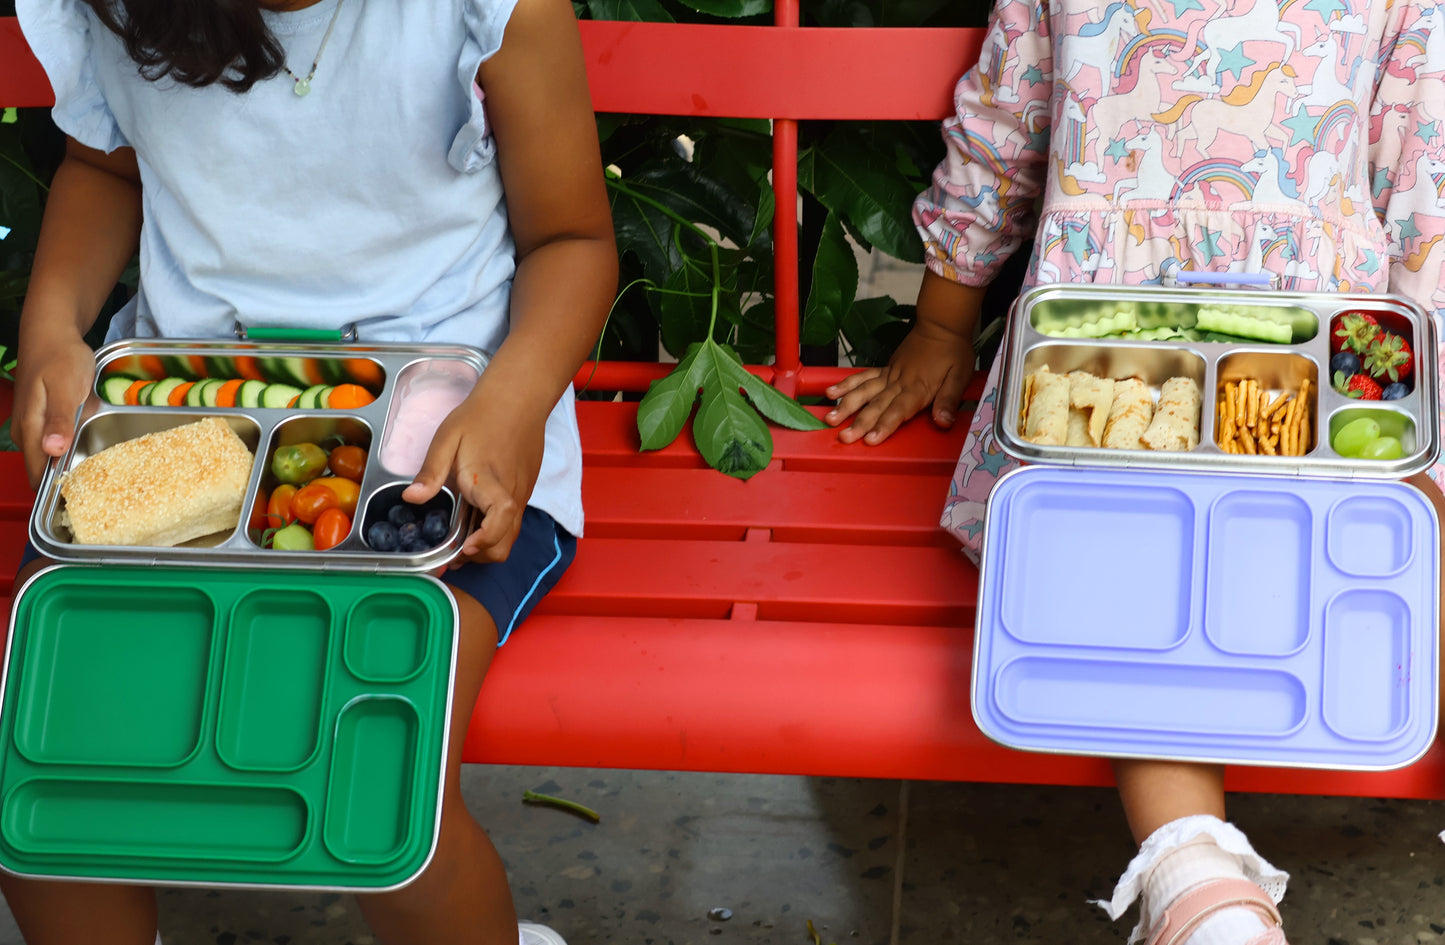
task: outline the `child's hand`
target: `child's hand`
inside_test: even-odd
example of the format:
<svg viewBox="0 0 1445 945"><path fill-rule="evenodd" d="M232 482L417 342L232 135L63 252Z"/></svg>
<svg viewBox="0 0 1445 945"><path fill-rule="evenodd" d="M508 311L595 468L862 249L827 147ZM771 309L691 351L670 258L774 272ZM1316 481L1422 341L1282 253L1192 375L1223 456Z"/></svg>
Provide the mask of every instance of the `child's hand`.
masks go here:
<svg viewBox="0 0 1445 945"><path fill-rule="evenodd" d="M17 364L11 436L23 455L31 488L37 487L51 457L63 456L72 443L77 412L89 396L95 368L94 353L81 337L75 336L43 346L27 346Z"/></svg>
<svg viewBox="0 0 1445 945"><path fill-rule="evenodd" d="M431 499L446 482L453 481L460 497L483 513L480 527L465 538L460 556L480 562L504 562L520 531L523 513L539 472L543 453L545 424L518 420L519 411L505 399L482 397L480 385L438 428L420 471L401 497L406 501L419 504Z"/></svg>
<svg viewBox="0 0 1445 945"><path fill-rule="evenodd" d="M902 424L932 402L932 420L941 428L950 429L974 371L975 357L971 337L932 323L918 322L898 347L886 368L872 368L849 377L827 389L825 393L839 404L823 418L835 427L856 414L856 420L837 434L842 442L850 443L860 439L873 446L882 442Z"/></svg>

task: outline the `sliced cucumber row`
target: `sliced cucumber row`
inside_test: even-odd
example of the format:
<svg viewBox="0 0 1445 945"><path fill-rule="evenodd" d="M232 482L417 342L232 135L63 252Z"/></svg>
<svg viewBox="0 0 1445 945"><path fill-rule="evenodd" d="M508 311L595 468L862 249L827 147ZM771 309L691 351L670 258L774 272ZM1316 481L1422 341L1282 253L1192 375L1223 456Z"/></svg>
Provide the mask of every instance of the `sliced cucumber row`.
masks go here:
<svg viewBox="0 0 1445 945"><path fill-rule="evenodd" d="M255 380L244 380L236 391L235 405L244 408L277 408L326 409L334 385L322 384L307 385L303 388L283 383L271 383ZM183 405L193 407L216 407L219 390L231 379L209 378L192 382L179 377L172 376L146 383L137 391L136 404L151 406L168 406L171 394L182 385L188 385ZM111 375L103 379L100 386L101 397L108 403L121 406L126 403L126 392L139 381L129 376Z"/></svg>

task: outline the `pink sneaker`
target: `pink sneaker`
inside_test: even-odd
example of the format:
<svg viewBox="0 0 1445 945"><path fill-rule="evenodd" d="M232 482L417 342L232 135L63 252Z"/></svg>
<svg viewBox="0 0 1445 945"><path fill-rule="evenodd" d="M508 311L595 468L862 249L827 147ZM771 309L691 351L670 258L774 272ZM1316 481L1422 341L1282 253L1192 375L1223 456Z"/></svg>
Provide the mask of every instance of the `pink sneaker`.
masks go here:
<svg viewBox="0 0 1445 945"><path fill-rule="evenodd" d="M1241 906L1255 910L1270 928L1244 945L1288 945L1281 927L1281 919L1275 904L1261 888L1247 880L1233 879L1219 879L1202 883L1177 898L1158 919L1146 940L1148 945L1184 945L1202 921L1221 909Z"/></svg>

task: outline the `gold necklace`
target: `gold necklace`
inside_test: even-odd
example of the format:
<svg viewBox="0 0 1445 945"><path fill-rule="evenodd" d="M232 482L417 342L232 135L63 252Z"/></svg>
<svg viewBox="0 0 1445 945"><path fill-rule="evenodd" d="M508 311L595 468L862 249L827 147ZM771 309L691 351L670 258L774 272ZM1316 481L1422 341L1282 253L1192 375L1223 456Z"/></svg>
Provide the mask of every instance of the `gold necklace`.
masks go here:
<svg viewBox="0 0 1445 945"><path fill-rule="evenodd" d="M283 61L283 70L294 79L293 91L296 96L303 97L311 91L311 81L315 76L320 59L338 19L343 0L337 0L337 5L309 71L305 77L297 76Z"/></svg>

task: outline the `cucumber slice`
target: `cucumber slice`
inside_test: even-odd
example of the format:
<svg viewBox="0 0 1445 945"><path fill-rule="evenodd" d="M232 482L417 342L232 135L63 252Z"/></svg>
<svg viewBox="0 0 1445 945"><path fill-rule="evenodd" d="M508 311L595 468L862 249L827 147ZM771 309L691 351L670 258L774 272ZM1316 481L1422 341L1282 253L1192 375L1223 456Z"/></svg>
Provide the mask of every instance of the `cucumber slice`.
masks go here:
<svg viewBox="0 0 1445 945"><path fill-rule="evenodd" d="M202 406L211 407L217 406L217 396L221 387L224 385L225 381L218 379L211 379L206 381L200 395Z"/></svg>
<svg viewBox="0 0 1445 945"><path fill-rule="evenodd" d="M314 382L311 369L307 358L292 357L281 359L285 382L295 384L302 388L312 386Z"/></svg>
<svg viewBox="0 0 1445 945"><path fill-rule="evenodd" d="M331 389L326 385L313 385L306 388L300 396L298 407L305 409L315 409L325 406L324 394Z"/></svg>
<svg viewBox="0 0 1445 945"><path fill-rule="evenodd" d="M215 379L232 379L240 376L236 368L233 358L229 357L210 356L205 358L205 363L208 377Z"/></svg>
<svg viewBox="0 0 1445 945"><path fill-rule="evenodd" d="M182 378L171 376L158 381L148 389L148 398L144 403L153 406L168 406L170 393L185 382Z"/></svg>
<svg viewBox="0 0 1445 945"><path fill-rule="evenodd" d="M136 379L123 375L111 375L102 379L100 392L102 397L107 403L115 405L124 405L124 393Z"/></svg>
<svg viewBox="0 0 1445 945"><path fill-rule="evenodd" d="M333 357L317 358L318 365L323 379L327 384L334 385L351 382L347 374L345 365L342 359Z"/></svg>
<svg viewBox="0 0 1445 945"><path fill-rule="evenodd" d="M302 393L301 389L285 384L269 384L261 396L260 406L270 408L284 408L290 405L292 401L299 397Z"/></svg>
<svg viewBox="0 0 1445 945"><path fill-rule="evenodd" d="M264 390L269 386L266 382L257 380L246 380L237 392L237 405L241 407L253 408L261 406L261 400Z"/></svg>
<svg viewBox="0 0 1445 945"><path fill-rule="evenodd" d="M206 387L220 382L209 379L203 379L196 382L187 392L185 405L195 407L203 406L202 394Z"/></svg>
<svg viewBox="0 0 1445 945"><path fill-rule="evenodd" d="M150 403L149 398L151 390L155 387L156 382L151 382L140 388L137 393L136 401L138 405L147 405Z"/></svg>
<svg viewBox="0 0 1445 945"><path fill-rule="evenodd" d="M168 377L174 377L183 381L194 377L192 366L186 358L172 355L162 355L161 361L165 368Z"/></svg>

